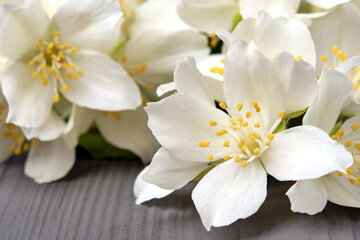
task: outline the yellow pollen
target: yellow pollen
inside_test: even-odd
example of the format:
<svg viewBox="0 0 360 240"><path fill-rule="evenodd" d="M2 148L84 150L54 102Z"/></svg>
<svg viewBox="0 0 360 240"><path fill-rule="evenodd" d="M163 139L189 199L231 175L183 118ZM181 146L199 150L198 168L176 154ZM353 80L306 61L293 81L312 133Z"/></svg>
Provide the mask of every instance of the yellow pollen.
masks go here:
<svg viewBox="0 0 360 240"><path fill-rule="evenodd" d="M265 142L266 146L270 146L271 145L271 141L267 141Z"/></svg>
<svg viewBox="0 0 360 240"><path fill-rule="evenodd" d="M259 148L255 148L253 153L255 154L253 155L258 155L260 153L260 149Z"/></svg>
<svg viewBox="0 0 360 240"><path fill-rule="evenodd" d="M75 46L71 48L71 51L74 52L78 51L78 47Z"/></svg>
<svg viewBox="0 0 360 240"><path fill-rule="evenodd" d="M54 34L55 37L59 37L60 35L61 34L57 31L55 31Z"/></svg>
<svg viewBox="0 0 360 240"><path fill-rule="evenodd" d="M46 69L46 64L42 64L40 67L42 68L40 69Z"/></svg>
<svg viewBox="0 0 360 240"><path fill-rule="evenodd" d="M354 171L353 168L349 167L350 168L346 168L348 169L346 170L348 175L352 175Z"/></svg>
<svg viewBox="0 0 360 240"><path fill-rule="evenodd" d="M351 184L355 184L356 181L353 179L348 179Z"/></svg>
<svg viewBox="0 0 360 240"><path fill-rule="evenodd" d="M37 45L36 48L38 51L41 51L41 46L39 45Z"/></svg>
<svg viewBox="0 0 360 240"><path fill-rule="evenodd" d="M350 140L349 140L345 142L345 146L348 147L350 147L352 145L352 141Z"/></svg>
<svg viewBox="0 0 360 240"><path fill-rule="evenodd" d="M241 160L239 156L236 156L234 161L238 163L239 161L240 163L240 159Z"/></svg>
<svg viewBox="0 0 360 240"><path fill-rule="evenodd" d="M212 159L213 161L213 154L211 154L207 156L207 159L211 161Z"/></svg>
<svg viewBox="0 0 360 240"><path fill-rule="evenodd" d="M121 60L124 64L127 60L127 56L122 56Z"/></svg>
<svg viewBox="0 0 360 240"><path fill-rule="evenodd" d="M79 70L78 71L78 75L82 77L84 75L83 71Z"/></svg>
<svg viewBox="0 0 360 240"><path fill-rule="evenodd" d="M341 129L339 129L336 135L338 136L339 140L341 140L341 139L344 135L344 131Z"/></svg>
<svg viewBox="0 0 360 240"><path fill-rule="evenodd" d="M257 138L252 134L250 136L249 134L249 139L254 140Z"/></svg>
<svg viewBox="0 0 360 240"><path fill-rule="evenodd" d="M220 102L219 105L223 110L226 110L226 104L224 102Z"/></svg>
<svg viewBox="0 0 360 240"><path fill-rule="evenodd" d="M246 145L244 145L241 147L241 151L244 152L245 152L247 148Z"/></svg>
<svg viewBox="0 0 360 240"><path fill-rule="evenodd" d="M39 38L38 41L39 43L43 43L43 39L41 38Z"/></svg>
<svg viewBox="0 0 360 240"><path fill-rule="evenodd" d="M65 57L65 55L61 53L61 54L58 55L59 59L64 59Z"/></svg>
<svg viewBox="0 0 360 240"><path fill-rule="evenodd" d="M77 66L73 63L70 63L70 67L73 69L77 68L75 67Z"/></svg>
<svg viewBox="0 0 360 240"><path fill-rule="evenodd" d="M354 123L351 127L353 131L356 131L358 129L359 125L355 123L355 125Z"/></svg>
<svg viewBox="0 0 360 240"><path fill-rule="evenodd" d="M59 94L55 94L53 100L55 103L58 103L60 99L60 98Z"/></svg>
<svg viewBox="0 0 360 240"><path fill-rule="evenodd" d="M72 73L71 76L72 78L76 80L78 77L76 73Z"/></svg>
<svg viewBox="0 0 360 240"><path fill-rule="evenodd" d="M31 140L31 145L34 147L38 146L37 145L37 141L34 139Z"/></svg>
<svg viewBox="0 0 360 240"><path fill-rule="evenodd" d="M323 62L327 62L328 60L325 56L321 56L321 61Z"/></svg>
<svg viewBox="0 0 360 240"><path fill-rule="evenodd" d="M338 48L335 44L332 48L332 52L335 54L338 52Z"/></svg>
<svg viewBox="0 0 360 240"><path fill-rule="evenodd" d="M225 60L226 59L221 59L221 63L224 64Z"/></svg>
<svg viewBox="0 0 360 240"><path fill-rule="evenodd" d="M299 60L303 58L301 57L303 56L299 55L296 57L296 61L301 61Z"/></svg>
<svg viewBox="0 0 360 240"><path fill-rule="evenodd" d="M64 49L69 48L69 44L68 43L64 43L63 46Z"/></svg>
<svg viewBox="0 0 360 240"><path fill-rule="evenodd" d="M241 126L243 124L243 120L240 116L237 120Z"/></svg>
<svg viewBox="0 0 360 240"><path fill-rule="evenodd" d="M58 73L54 76L56 76L56 79L61 79L61 75Z"/></svg>
<svg viewBox="0 0 360 240"><path fill-rule="evenodd" d="M65 71L66 70L70 67L66 64L63 64L62 67Z"/></svg>
<svg viewBox="0 0 360 240"><path fill-rule="evenodd" d="M334 140L338 140L337 136L333 135L330 137Z"/></svg>
<svg viewBox="0 0 360 240"><path fill-rule="evenodd" d="M219 130L221 131L217 131L216 134L217 136L221 136L228 133L227 130Z"/></svg>
<svg viewBox="0 0 360 240"><path fill-rule="evenodd" d="M43 86L47 86L48 84L48 80L46 79L44 79L42 83Z"/></svg>
<svg viewBox="0 0 360 240"><path fill-rule="evenodd" d="M339 171L337 171L338 175L341 177L345 174Z"/></svg>
<svg viewBox="0 0 360 240"><path fill-rule="evenodd" d="M15 151L16 156L17 155L20 155L21 153L21 148L19 147L17 147Z"/></svg>
<svg viewBox="0 0 360 240"><path fill-rule="evenodd" d="M260 107L258 105L256 108L256 112L260 112Z"/></svg>
<svg viewBox="0 0 360 240"><path fill-rule="evenodd" d="M35 70L32 74L32 78L33 76L34 78L38 76L40 74L36 71Z"/></svg>
<svg viewBox="0 0 360 240"><path fill-rule="evenodd" d="M23 151L25 151L25 152L29 150L29 144L27 143L25 143L23 147Z"/></svg>
<svg viewBox="0 0 360 240"><path fill-rule="evenodd" d="M60 48L62 44L61 42L58 42L55 44L56 48ZM59 57L60 57L60 56L59 55Z"/></svg>
<svg viewBox="0 0 360 240"><path fill-rule="evenodd" d="M53 71L50 67L48 70L47 68L47 73L48 75L52 74Z"/></svg>
<svg viewBox="0 0 360 240"><path fill-rule="evenodd" d="M209 125L212 126L216 126L218 124L214 121L209 121Z"/></svg>
<svg viewBox="0 0 360 240"><path fill-rule="evenodd" d="M253 107L256 109L258 105L258 102L257 101L253 101Z"/></svg>
<svg viewBox="0 0 360 240"><path fill-rule="evenodd" d="M65 83L63 86L62 84L62 89L64 92L68 91L68 87Z"/></svg>
<svg viewBox="0 0 360 240"><path fill-rule="evenodd" d="M249 123L245 121L243 124L244 127L246 127L250 124Z"/></svg>
<svg viewBox="0 0 360 240"><path fill-rule="evenodd" d="M41 73L40 75L40 79L43 80L45 79L45 73Z"/></svg>
<svg viewBox="0 0 360 240"><path fill-rule="evenodd" d="M223 144L224 147L229 147L229 141L225 141Z"/></svg>
<svg viewBox="0 0 360 240"><path fill-rule="evenodd" d="M155 87L153 85L149 85L145 87L147 88L146 89L150 91L154 91Z"/></svg>
<svg viewBox="0 0 360 240"><path fill-rule="evenodd" d="M245 160L244 159L241 163L241 167L246 167L247 165L247 161Z"/></svg>
<svg viewBox="0 0 360 240"><path fill-rule="evenodd" d="M19 145L23 144L24 140L25 142L25 137L21 136L23 137L19 137L17 140L17 142Z"/></svg>
<svg viewBox="0 0 360 240"><path fill-rule="evenodd" d="M12 153L15 151L15 145L11 145L9 148L9 152Z"/></svg>
<svg viewBox="0 0 360 240"><path fill-rule="evenodd" d="M231 157L229 155L225 155L223 158L225 161L229 159Z"/></svg>
<svg viewBox="0 0 360 240"><path fill-rule="evenodd" d="M53 49L54 47L54 43L49 43L48 46L49 49Z"/></svg>
<svg viewBox="0 0 360 240"><path fill-rule="evenodd" d="M52 53L51 49L47 49L45 52L47 53L45 54L51 55Z"/></svg>
<svg viewBox="0 0 360 240"><path fill-rule="evenodd" d="M247 111L246 114L246 118L250 118L252 114L250 113L252 112Z"/></svg>
<svg viewBox="0 0 360 240"><path fill-rule="evenodd" d="M271 141L274 139L275 135L271 133L269 133L268 135L267 133L267 138Z"/></svg>
<svg viewBox="0 0 360 240"><path fill-rule="evenodd" d="M238 104L237 107L238 111L241 111L243 107L243 104Z"/></svg>
<svg viewBox="0 0 360 240"><path fill-rule="evenodd" d="M258 122L254 124L254 127L259 128L260 127L260 123Z"/></svg>
<svg viewBox="0 0 360 240"><path fill-rule="evenodd" d="M355 148L360 151L360 143L356 143L358 144L355 144Z"/></svg>
<svg viewBox="0 0 360 240"><path fill-rule="evenodd" d="M210 142L199 142L199 147L208 147L210 144Z"/></svg>
<svg viewBox="0 0 360 240"><path fill-rule="evenodd" d="M285 112L284 111L280 111L279 116L280 118L284 118L285 116Z"/></svg>
<svg viewBox="0 0 360 240"><path fill-rule="evenodd" d="M34 61L29 61L28 65L31 67L34 66L35 62L34 64Z"/></svg>

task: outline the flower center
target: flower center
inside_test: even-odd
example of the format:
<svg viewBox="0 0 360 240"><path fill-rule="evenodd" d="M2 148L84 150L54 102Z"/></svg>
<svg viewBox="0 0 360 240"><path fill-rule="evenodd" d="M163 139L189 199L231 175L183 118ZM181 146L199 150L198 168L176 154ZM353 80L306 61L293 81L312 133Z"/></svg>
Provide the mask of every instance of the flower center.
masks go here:
<svg viewBox="0 0 360 240"><path fill-rule="evenodd" d="M116 120L120 120L121 119L121 115L120 112L112 111L111 113L110 111L111 116L115 117ZM103 116L106 117L110 114L109 113L108 111L103 111Z"/></svg>
<svg viewBox="0 0 360 240"><path fill-rule="evenodd" d="M3 110L5 110L5 106L2 104L0 104L0 124L5 124L6 128L2 133L2 137L5 138L10 138L12 142L11 146L9 148L9 152L11 153L15 153L16 155L20 155L22 151L27 152L29 149L30 143L33 147L34 146L38 145L35 139L33 139L30 141L27 140L19 127L13 124L6 124L5 122L5 118Z"/></svg>
<svg viewBox="0 0 360 240"><path fill-rule="evenodd" d="M338 172L338 176L347 178L350 183L353 184L357 183L360 187L360 133L356 134L357 131L360 125L356 123L351 126L351 128L344 131L343 129L339 129L336 134L331 136L332 139L336 140L345 146L348 151L352 154L353 158L353 165L347 169L346 173Z"/></svg>
<svg viewBox="0 0 360 240"><path fill-rule="evenodd" d="M74 52L78 51L78 47L74 46L70 47L68 43L63 43L59 40L60 34L57 30L54 34L54 39L52 42L48 42L41 38L39 39L39 43L36 47L39 53L31 60L27 63L30 67L34 67L36 70L32 73L32 77L39 78L42 82L42 86L48 86L49 80L53 81L54 91L54 102L59 102L60 98L58 91L58 82L62 87L62 91L68 91L68 85L65 83L64 78L72 79L76 80L78 76L82 77L84 74L72 61L69 55Z"/></svg>
<svg viewBox="0 0 360 240"><path fill-rule="evenodd" d="M339 65L339 64L347 59L347 54L346 54L341 50L337 47L339 46L334 45L332 48L332 51L333 55L329 59L325 56L321 56L320 60L324 63L325 63L326 66L330 68L334 68Z"/></svg>
<svg viewBox="0 0 360 240"><path fill-rule="evenodd" d="M238 103L237 108L238 112L234 114L230 114L226 104L222 102L219 104L222 109L228 112L229 118L229 123L227 124L220 123L210 120L209 123L210 126L218 128L215 134L219 137L225 135L229 135L228 140L223 142L223 147L232 149L235 153L231 155L226 155L222 158L226 161L232 157L236 163L241 163L241 167L246 167L248 162L252 161L259 157L265 151L270 147L271 143L275 136L273 132L281 121L285 116L285 112L281 111L279 114L279 118L268 131L266 131L264 118L260 112L261 110L256 100L253 104L254 111L243 111L243 105ZM199 142L199 147L208 147L211 142ZM212 154L207 157L211 162L214 156ZM236 119L232 116L238 116Z"/></svg>

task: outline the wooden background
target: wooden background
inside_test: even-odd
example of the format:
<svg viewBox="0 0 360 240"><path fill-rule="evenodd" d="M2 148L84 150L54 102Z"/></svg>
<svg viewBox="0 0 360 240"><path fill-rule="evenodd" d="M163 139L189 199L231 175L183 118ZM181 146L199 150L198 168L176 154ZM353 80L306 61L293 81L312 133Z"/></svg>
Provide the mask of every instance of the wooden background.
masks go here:
<svg viewBox="0 0 360 240"><path fill-rule="evenodd" d="M0 240L17 239L21 240L30 239L50 240L55 239L82 239L86 240L119 239L179 239L183 240L200 239L316 239L360 239L360 210L328 204L323 213L311 216L291 212L288 199L284 194L292 183L278 183L273 179L269 179L268 196L265 203L256 214L245 220L240 220L228 227L214 228L209 233L205 230L195 209L190 196L194 183L164 199L151 201L141 206L135 205L132 188L134 179L143 167L140 162L127 160L78 160L74 168L65 179L54 183L43 185L36 184L23 175L24 156L11 159L0 166Z"/></svg>

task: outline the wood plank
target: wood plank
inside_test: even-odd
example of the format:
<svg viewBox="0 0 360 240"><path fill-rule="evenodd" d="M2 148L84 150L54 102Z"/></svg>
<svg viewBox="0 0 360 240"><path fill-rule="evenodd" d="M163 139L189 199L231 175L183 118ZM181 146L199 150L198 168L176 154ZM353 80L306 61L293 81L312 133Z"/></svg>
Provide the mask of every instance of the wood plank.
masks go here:
<svg viewBox="0 0 360 240"><path fill-rule="evenodd" d="M113 239L252 239L360 239L360 210L328 204L323 213L311 216L291 212L289 201L284 194L292 183L278 183L273 179L269 179L268 196L265 203L256 214L246 220L240 220L228 227L214 228L209 233L204 229L190 197L191 191L195 184L191 184L185 188L176 192L164 199L151 201L141 206L135 205L132 189L134 179L143 166L138 161L121 160L115 161L83 160L77 161L75 167L65 179L54 183L43 185L36 184L24 176L23 171L24 160L24 156L11 159L0 166L0 239L17 239L21 240L30 239L84 239L88 240Z"/></svg>

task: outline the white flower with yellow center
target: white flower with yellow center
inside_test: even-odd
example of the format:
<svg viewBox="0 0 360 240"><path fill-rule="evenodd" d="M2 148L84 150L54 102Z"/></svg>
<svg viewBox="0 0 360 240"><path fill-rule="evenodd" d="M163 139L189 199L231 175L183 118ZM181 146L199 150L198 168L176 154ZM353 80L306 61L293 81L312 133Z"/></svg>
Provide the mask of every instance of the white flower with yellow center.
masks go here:
<svg viewBox="0 0 360 240"><path fill-rule="evenodd" d="M305 109L310 103L316 92L317 82L313 68L302 60L296 61L290 54L282 53L270 60L249 45L240 40L232 43L226 56L224 70L224 91L227 104L220 103L221 110L215 108L211 95L204 94L211 91L189 90L185 92L180 89L191 87L187 86L176 87L180 92L156 103L148 104L146 110L149 116L149 126L162 147L157 153L142 179L165 189L172 190L181 188L204 170L209 171L200 181L192 193L192 198L206 228L228 225L240 218L245 218L255 213L266 198L267 173L280 180L313 179L335 170L343 171L351 164L352 158L350 153L340 144L334 141L324 131L312 126L296 127L277 133L280 122L290 114ZM193 62L179 64L174 77L187 83L194 78L203 78Z"/></svg>
<svg viewBox="0 0 360 240"><path fill-rule="evenodd" d="M334 126L341 112L345 102L351 97L354 87L348 79L346 75L335 70L325 68L322 76L319 81L319 90L317 95L304 117L304 125L312 125L320 128L331 135L334 140L344 146L352 156L353 160L352 166L349 167L344 171L333 172L318 179L299 181L287 192L291 202L291 207L293 211L311 214L315 214L323 210L328 200L336 204L353 207L360 207L360 128L359 130L360 119L359 115L351 118Z"/></svg>
<svg viewBox="0 0 360 240"><path fill-rule="evenodd" d="M35 130L38 134L36 138L27 139L23 130L19 127L13 124L5 122L8 111L8 104L0 91L0 162L7 160L12 154L19 155L23 152L28 152L25 165L24 173L38 183L44 183L57 180L65 176L71 169L75 162L75 149L68 146L57 130L58 126L51 124L58 121L56 114L52 113L53 121L50 121L45 125ZM55 140L47 141L46 138L50 138ZM26 129L27 132L32 130Z"/></svg>
<svg viewBox="0 0 360 240"><path fill-rule="evenodd" d="M8 63L3 72L2 88L9 105L9 113L6 121L27 128L37 128L49 120L50 113L54 103L61 101L63 97L72 103L93 109L114 111L126 109L135 109L141 102L139 91L136 85L119 64L115 62L108 56L100 52L111 37L114 28L120 20L121 14L117 0L89 1L62 1L51 20L38 0L30 0L21 5L4 4L0 26L0 50L2 55L9 59Z"/></svg>

